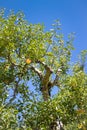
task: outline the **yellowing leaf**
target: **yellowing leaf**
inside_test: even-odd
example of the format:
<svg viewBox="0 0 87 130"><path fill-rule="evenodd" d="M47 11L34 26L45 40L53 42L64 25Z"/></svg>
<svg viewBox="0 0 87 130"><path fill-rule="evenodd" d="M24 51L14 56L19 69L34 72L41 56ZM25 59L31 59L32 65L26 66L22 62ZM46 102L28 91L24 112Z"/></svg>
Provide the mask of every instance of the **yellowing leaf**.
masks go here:
<svg viewBox="0 0 87 130"><path fill-rule="evenodd" d="M76 111L78 115L84 114L85 112L85 110L84 109L80 109Z"/></svg>
<svg viewBox="0 0 87 130"><path fill-rule="evenodd" d="M83 126L82 122L81 124L78 124L78 128L81 129Z"/></svg>

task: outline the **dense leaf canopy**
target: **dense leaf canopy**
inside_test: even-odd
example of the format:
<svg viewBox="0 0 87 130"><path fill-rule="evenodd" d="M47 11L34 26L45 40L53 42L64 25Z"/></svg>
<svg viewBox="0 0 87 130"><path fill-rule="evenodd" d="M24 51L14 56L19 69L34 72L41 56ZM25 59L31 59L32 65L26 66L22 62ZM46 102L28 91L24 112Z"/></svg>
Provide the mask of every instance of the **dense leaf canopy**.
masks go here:
<svg viewBox="0 0 87 130"><path fill-rule="evenodd" d="M82 130L80 129L86 130L87 126L87 76L85 68L85 65L87 50L83 50L80 55L80 59L75 63L71 63L71 58L72 50L74 49L72 45L74 38L73 34L70 34L67 39L67 41L64 41L64 37L62 33L61 34L60 23L57 19L52 26L54 28L49 31L44 31L44 25L38 24L32 24L25 20L23 12L18 12L16 15L12 10L7 17L3 9L0 12L0 130L56 130L60 129L69 130ZM53 95L52 92L55 87L57 88L56 95Z"/></svg>

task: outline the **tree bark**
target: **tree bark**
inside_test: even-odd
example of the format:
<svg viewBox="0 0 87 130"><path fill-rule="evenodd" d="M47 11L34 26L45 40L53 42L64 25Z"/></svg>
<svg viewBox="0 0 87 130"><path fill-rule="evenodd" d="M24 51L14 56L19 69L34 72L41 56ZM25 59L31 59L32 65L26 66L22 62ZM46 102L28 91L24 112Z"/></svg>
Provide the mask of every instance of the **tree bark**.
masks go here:
<svg viewBox="0 0 87 130"><path fill-rule="evenodd" d="M41 86L42 84L40 91L42 92L43 98L44 101L48 101L51 95L50 94L50 90L53 86L57 85L60 86L59 82L58 81L61 71L58 70L57 74L56 72L56 76L53 82L50 81L50 77L53 72L51 68L44 63L39 61L36 62L39 63L43 65L46 73L44 74L36 68L33 66L30 68L33 70L37 73L41 80ZM56 120L52 122L49 126L49 130L64 130L63 125L60 125L63 123L59 121L61 120L56 119Z"/></svg>

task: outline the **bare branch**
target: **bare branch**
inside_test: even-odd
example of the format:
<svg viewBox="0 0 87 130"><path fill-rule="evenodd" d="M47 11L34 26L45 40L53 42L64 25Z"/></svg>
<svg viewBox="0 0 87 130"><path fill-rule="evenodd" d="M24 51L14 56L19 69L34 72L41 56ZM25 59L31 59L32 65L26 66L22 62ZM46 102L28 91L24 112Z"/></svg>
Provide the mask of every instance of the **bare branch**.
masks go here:
<svg viewBox="0 0 87 130"><path fill-rule="evenodd" d="M59 78L62 71L62 69L58 68L55 79L54 80L52 84L51 82L52 86L51 84L52 88L55 84L56 85L60 86L59 82Z"/></svg>
<svg viewBox="0 0 87 130"><path fill-rule="evenodd" d="M33 72L36 72L40 78L41 80L43 77L43 75L41 71L33 66L32 66L29 68L35 71Z"/></svg>
<svg viewBox="0 0 87 130"><path fill-rule="evenodd" d="M50 71L50 73L54 73L53 72L52 68L45 63L39 60L37 60L36 63L38 63L42 64L45 68L45 69Z"/></svg>

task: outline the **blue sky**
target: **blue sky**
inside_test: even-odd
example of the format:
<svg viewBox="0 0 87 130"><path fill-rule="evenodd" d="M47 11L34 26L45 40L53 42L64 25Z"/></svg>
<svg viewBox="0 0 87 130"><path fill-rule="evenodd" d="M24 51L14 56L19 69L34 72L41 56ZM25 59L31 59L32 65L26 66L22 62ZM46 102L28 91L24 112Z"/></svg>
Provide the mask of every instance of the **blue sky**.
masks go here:
<svg viewBox="0 0 87 130"><path fill-rule="evenodd" d="M28 19L29 22L36 23L44 23L46 27L47 30L51 28L51 24L57 19L60 19L60 21L62 25L62 31L64 34L66 38L70 32L74 32L76 33L75 42L74 40L74 45L76 49L73 54L73 58L76 58L77 54L79 54L80 51L84 49L87 49L87 0L0 0L0 7L3 8L3 7L7 9L8 10L12 9L16 12L20 10L21 10L25 13L26 19Z"/></svg>

